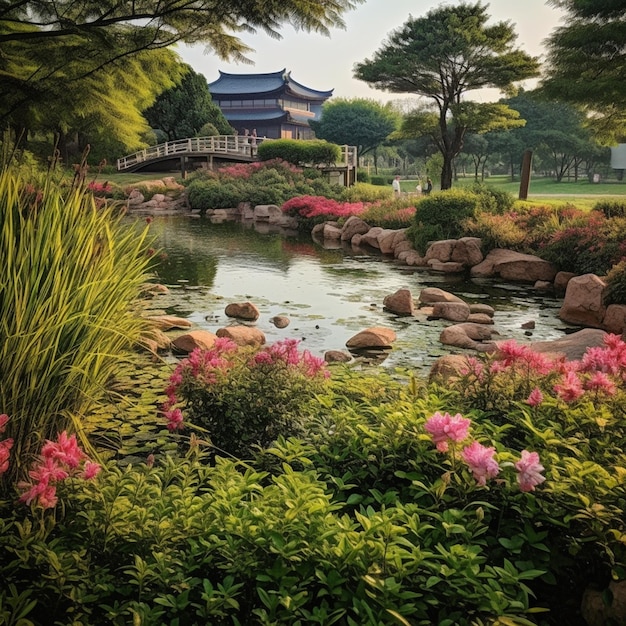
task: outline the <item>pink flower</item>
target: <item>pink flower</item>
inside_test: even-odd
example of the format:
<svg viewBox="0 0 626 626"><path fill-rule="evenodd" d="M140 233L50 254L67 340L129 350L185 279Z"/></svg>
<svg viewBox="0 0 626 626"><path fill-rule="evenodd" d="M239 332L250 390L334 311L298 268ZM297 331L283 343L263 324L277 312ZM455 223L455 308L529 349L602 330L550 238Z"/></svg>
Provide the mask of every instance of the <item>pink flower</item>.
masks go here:
<svg viewBox="0 0 626 626"><path fill-rule="evenodd" d="M89 480L93 478L98 475L101 470L101 466L97 463L91 461L87 461L84 466L82 478Z"/></svg>
<svg viewBox="0 0 626 626"><path fill-rule="evenodd" d="M7 424L9 420L9 416L6 414L0 414L0 434L4 433Z"/></svg>
<svg viewBox="0 0 626 626"><path fill-rule="evenodd" d="M518 472L517 480L520 486L520 490L524 492L534 491L535 486L545 481L545 477L540 474L545 469L540 463L538 453L534 452L530 452L523 450L521 454L521 459L514 465Z"/></svg>
<svg viewBox="0 0 626 626"><path fill-rule="evenodd" d="M179 430L183 428L183 418L182 411L178 408L166 412L165 414L167 421L167 429L171 431Z"/></svg>
<svg viewBox="0 0 626 626"><path fill-rule="evenodd" d="M584 394L584 390L581 382L576 373L572 371L568 371L563 378L563 382L554 386L554 390L561 399L568 403L574 402Z"/></svg>
<svg viewBox="0 0 626 626"><path fill-rule="evenodd" d="M445 452L448 450L449 442L460 442L468 437L471 420L459 414L452 416L447 412L443 414L437 412L426 421L424 428L432 437L438 451Z"/></svg>
<svg viewBox="0 0 626 626"><path fill-rule="evenodd" d="M616 386L606 373L597 370L585 384L585 389L591 390L602 391L608 395L614 395L616 392Z"/></svg>
<svg viewBox="0 0 626 626"><path fill-rule="evenodd" d="M544 398L542 393L538 387L535 387L529 396L526 402L532 407L536 407L542 403Z"/></svg>
<svg viewBox="0 0 626 626"><path fill-rule="evenodd" d="M494 458L495 450L493 447L486 447L476 441L465 447L462 452L462 458L469 467L473 474L479 486L486 486L486 479L496 477L500 470L498 463Z"/></svg>
<svg viewBox="0 0 626 626"><path fill-rule="evenodd" d="M85 455L80 449L74 434L68 437L67 432L65 431L59 434L56 442L47 440L42 448L41 453L44 458L50 458L65 464L70 468L74 468L78 466Z"/></svg>
<svg viewBox="0 0 626 626"><path fill-rule="evenodd" d="M8 470L10 461L10 451L13 445L14 441L12 438L0 441L0 476Z"/></svg>

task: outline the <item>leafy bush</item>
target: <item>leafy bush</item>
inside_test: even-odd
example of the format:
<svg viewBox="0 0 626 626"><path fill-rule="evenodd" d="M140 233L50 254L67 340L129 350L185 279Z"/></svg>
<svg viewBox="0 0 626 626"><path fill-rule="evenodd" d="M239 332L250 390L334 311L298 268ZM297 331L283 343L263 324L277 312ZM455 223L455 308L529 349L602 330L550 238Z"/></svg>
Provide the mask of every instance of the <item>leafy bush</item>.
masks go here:
<svg viewBox="0 0 626 626"><path fill-rule="evenodd" d="M353 185L342 189L341 199L348 202L374 202L380 200L392 198L393 194L391 188L382 188L366 183L358 182Z"/></svg>
<svg viewBox="0 0 626 626"><path fill-rule="evenodd" d="M365 170L361 169L357 171L357 173L356 178L357 182L366 183L371 183L371 179L369 173Z"/></svg>
<svg viewBox="0 0 626 626"><path fill-rule="evenodd" d="M605 304L626 304L626 258L613 266L606 276L607 287L605 295Z"/></svg>
<svg viewBox="0 0 626 626"><path fill-rule="evenodd" d="M335 219L359 215L365 210L365 205L361 202L347 203L349 202L341 202L322 196L302 196L293 198L282 205L281 210L290 216L302 218L308 220L315 218Z"/></svg>
<svg viewBox="0 0 626 626"><path fill-rule="evenodd" d="M371 178L371 184L379 186L382 186L391 185L393 179L392 178L388 176L384 176L372 175Z"/></svg>
<svg viewBox="0 0 626 626"><path fill-rule="evenodd" d="M623 218L626 217L626 202L620 201L600 200L593 206L593 210L601 212L608 218L615 217L619 217Z"/></svg>
<svg viewBox="0 0 626 626"><path fill-rule="evenodd" d="M324 379L324 361L312 356L307 350L299 354L296 340L285 340L255 352L241 348L229 340L218 339L212 349L207 351L196 350L178 365L170 380L166 410L169 428L174 431L183 427L183 409L190 423L200 427L207 433L218 452L241 457L249 457L257 447L268 447L279 435L288 436L301 432L303 419L310 409L309 405Z"/></svg>
<svg viewBox="0 0 626 626"><path fill-rule="evenodd" d="M309 164L307 165L330 164L339 162L341 155L341 148L337 145L321 140L306 140L278 139L261 143L258 148L258 156L263 161L275 159L281 159L289 163L300 165Z"/></svg>
<svg viewBox="0 0 626 626"><path fill-rule="evenodd" d="M7 169L0 173L0 407L11 419L7 426L7 437L14 439L15 472L23 471L44 439L51 439L64 430L101 395L106 382L116 369L117 364L140 338L146 327L132 304L146 279L149 261L146 244L147 228L137 230L122 222L114 207L96 208L93 197L81 187L64 190L50 178L38 183L28 183ZM77 422L72 430L81 430Z"/></svg>
<svg viewBox="0 0 626 626"><path fill-rule="evenodd" d="M620 262L626 254L626 218L615 217L606 219L602 213L595 211L588 214L584 214L574 222L555 232L550 239L540 246L538 253L541 257L552 262L561 269L579 274L592 273L604 275L616 264Z"/></svg>
<svg viewBox="0 0 626 626"><path fill-rule="evenodd" d="M476 193L460 190L447 190L432 194L420 201L417 210L414 223L411 227L409 235L412 239L415 249L424 254L430 241L462 237L465 233L464 224L466 219L475 217L484 200Z"/></svg>
<svg viewBox="0 0 626 626"><path fill-rule="evenodd" d="M302 170L284 161L271 161L225 166L214 172L197 172L191 175L187 182L187 191L189 202L193 208L203 210L235 207L242 202L249 202L254 205L259 204L275 204L279 206L290 198L301 195L324 195L330 198L339 197L342 188L333 186L318 176L311 178L305 177Z"/></svg>
<svg viewBox="0 0 626 626"><path fill-rule="evenodd" d="M392 229L408 228L412 223L417 210L415 199L404 197L397 198L392 197L368 204L361 218L369 224L375 226Z"/></svg>

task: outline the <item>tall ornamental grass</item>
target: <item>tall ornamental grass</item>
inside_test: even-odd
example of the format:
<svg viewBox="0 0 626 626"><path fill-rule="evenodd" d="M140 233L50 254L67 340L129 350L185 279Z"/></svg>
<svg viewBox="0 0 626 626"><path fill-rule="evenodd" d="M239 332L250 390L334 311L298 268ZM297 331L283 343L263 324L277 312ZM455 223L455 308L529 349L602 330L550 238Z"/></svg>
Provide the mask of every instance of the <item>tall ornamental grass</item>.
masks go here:
<svg viewBox="0 0 626 626"><path fill-rule="evenodd" d="M98 396L125 351L140 338L144 324L131 305L146 277L149 260L146 250L146 229L141 232L124 224L113 207L97 207L92 196L80 185L64 189L49 177L38 186L30 184L8 167L0 173L0 412L9 415L6 436L14 439L10 476L14 477L31 462L43 443L66 429L80 432L80 416Z"/></svg>

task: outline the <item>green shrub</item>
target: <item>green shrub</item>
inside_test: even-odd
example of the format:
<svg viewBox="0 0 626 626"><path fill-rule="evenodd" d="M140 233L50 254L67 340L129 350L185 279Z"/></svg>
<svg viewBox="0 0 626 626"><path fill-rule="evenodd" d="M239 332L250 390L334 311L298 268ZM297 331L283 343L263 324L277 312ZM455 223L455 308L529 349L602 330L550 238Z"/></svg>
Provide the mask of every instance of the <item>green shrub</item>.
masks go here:
<svg viewBox="0 0 626 626"><path fill-rule="evenodd" d="M452 189L431 194L419 202L413 224L410 229L409 235L413 242L415 249L424 254L429 243L436 240L457 238L464 235L464 224L466 219L475 217L484 200L481 196L472 192Z"/></svg>
<svg viewBox="0 0 626 626"><path fill-rule="evenodd" d="M275 159L281 159L295 165L307 165L330 164L338 162L341 156L341 148L335 144L320 140L308 140L278 139L261 143L258 148L258 155L261 160L265 161Z"/></svg>
<svg viewBox="0 0 626 626"><path fill-rule="evenodd" d="M245 200L247 196L241 187L231 182L229 183L214 179L207 179L203 180L195 180L187 187L187 195L190 205L195 209L203 211L215 209L236 207L241 202Z"/></svg>
<svg viewBox="0 0 626 626"><path fill-rule="evenodd" d="M480 196L483 200L480 207L480 211L488 211L501 214L511 209L515 201L514 196L507 192L479 182L475 182L470 188L470 190Z"/></svg>
<svg viewBox="0 0 626 626"><path fill-rule="evenodd" d="M613 266L606 276L607 287L605 295L605 304L626 304L626 258Z"/></svg>
<svg viewBox="0 0 626 626"><path fill-rule="evenodd" d="M383 188L367 183L358 182L349 187L342 188L341 199L348 202L375 202L379 200L388 199L394 197L391 188Z"/></svg>
<svg viewBox="0 0 626 626"><path fill-rule="evenodd" d="M63 189L50 178L30 184L8 169L0 172L0 411L11 416L6 435L15 441L12 474L27 465L44 440L53 438L66 428L80 432L80 415L98 398L120 360L140 338L146 326L132 304L146 279L149 261L145 226L139 230L122 222L115 207L96 208L93 196L82 187Z"/></svg>
<svg viewBox="0 0 626 626"><path fill-rule="evenodd" d="M594 204L592 210L602 212L607 218L616 217L626 217L626 202L620 201L600 200Z"/></svg>
<svg viewBox="0 0 626 626"><path fill-rule="evenodd" d="M393 179L391 177L385 176L372 175L371 178L371 184L379 186L382 186L391 185Z"/></svg>
<svg viewBox="0 0 626 626"><path fill-rule="evenodd" d="M299 354L296 340L285 340L257 351L238 348L231 340L219 339L210 351L197 350L179 364L172 376L168 394L167 410L168 426L172 431L183 427L183 410L190 424L198 426L207 433L218 454L227 454L239 457L250 457L257 448L269 446L279 435L290 436L302 432L303 420L311 408L310 404L324 379L324 361L313 356L307 351Z"/></svg>
<svg viewBox="0 0 626 626"><path fill-rule="evenodd" d="M465 229L465 233L469 236L477 237L481 239L482 249L484 253L496 248L504 248L524 252L528 252L527 247L527 240L528 232L518 225L508 214L501 215L485 212L479 213L476 217L466 220L464 225Z"/></svg>
<svg viewBox="0 0 626 626"><path fill-rule="evenodd" d="M371 179L369 174L366 170L360 169L361 170L357 170L356 180L357 182L366 183L371 183Z"/></svg>

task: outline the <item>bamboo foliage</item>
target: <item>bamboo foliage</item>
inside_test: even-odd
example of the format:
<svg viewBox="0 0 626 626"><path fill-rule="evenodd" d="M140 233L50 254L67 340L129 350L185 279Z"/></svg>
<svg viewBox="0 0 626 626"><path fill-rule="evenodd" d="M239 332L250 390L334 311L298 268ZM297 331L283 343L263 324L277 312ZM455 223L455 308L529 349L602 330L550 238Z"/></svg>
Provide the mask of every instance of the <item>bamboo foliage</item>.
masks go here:
<svg viewBox="0 0 626 626"><path fill-rule="evenodd" d="M6 436L14 438L13 465L16 470L27 465L45 439L51 439L67 427L80 432L80 416L98 396L126 352L140 337L145 327L133 304L148 271L147 230L130 227L111 207L98 207L83 186L64 188L49 177L38 188L28 183L17 173L5 168L0 174L0 413L8 414L10 419Z"/></svg>

